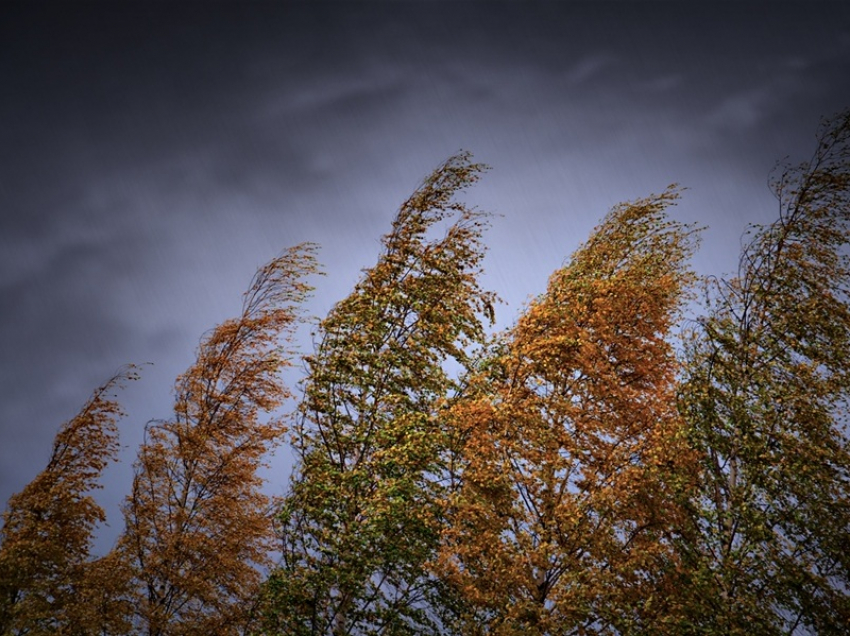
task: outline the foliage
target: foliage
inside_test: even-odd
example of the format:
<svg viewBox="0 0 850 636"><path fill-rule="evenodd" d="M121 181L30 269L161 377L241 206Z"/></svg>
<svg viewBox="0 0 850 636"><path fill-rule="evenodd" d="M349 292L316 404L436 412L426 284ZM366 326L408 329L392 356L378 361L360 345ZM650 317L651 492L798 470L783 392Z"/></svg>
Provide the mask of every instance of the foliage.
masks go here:
<svg viewBox="0 0 850 636"><path fill-rule="evenodd" d="M119 447L117 423L123 412L112 394L127 381L137 379L135 367L128 367L96 390L91 398L77 415L62 426L56 435L48 464L21 492L11 497L3 516L3 525L0 531L0 634L62 634L92 632L104 629L114 631L123 629L121 600L106 591L102 574L113 566L110 558L93 559L90 555L95 527L106 519L104 512L91 493L100 487L99 478L108 464L116 460Z"/></svg>
<svg viewBox="0 0 850 636"><path fill-rule="evenodd" d="M448 360L463 368L469 364L468 347L484 338L479 314L491 306L491 295L479 289L477 279L483 254L480 240L486 217L455 200L455 193L477 180L483 166L471 163L466 153L450 158L402 205L377 265L367 270L351 295L337 305L319 327L320 340L315 354L307 358L308 372L294 441L300 464L280 516L284 560L267 583L266 630L286 634L400 634L439 629L428 609L435 586L424 567L436 548L439 531L439 482L444 445L438 411L458 388L444 368ZM440 238L431 238L438 223L452 217L454 221Z"/></svg>
<svg viewBox="0 0 850 636"><path fill-rule="evenodd" d="M259 418L282 404L289 394L277 375L289 363L290 352L278 344L290 340L297 322L297 311L310 289L301 279L315 270L314 245L294 247L258 271L244 300L242 316L219 325L202 341L195 364L178 380L173 420L149 425L138 458L132 492L125 506L126 529L118 547L118 555L131 566L136 629L150 635L241 633L250 624L251 608L261 580L259 567L268 566L273 536L269 499L260 489L262 481L257 472L268 449L280 441L286 429L280 418Z"/></svg>
<svg viewBox="0 0 850 636"><path fill-rule="evenodd" d="M823 126L813 160L794 169L786 167L772 183L779 205L779 219L771 225L754 228L754 237L744 248L737 277L716 281L708 288L709 311L692 335L687 352L687 382L682 386L681 403L701 458L701 496L695 506L696 539L683 547L695 585L687 623L696 633L753 634L784 634L805 629L817 634L846 634L850 626L850 447L847 432L850 338L850 259L847 252L850 229L850 111Z"/></svg>
<svg viewBox="0 0 850 636"><path fill-rule="evenodd" d="M700 232L667 216L680 194L676 188L614 208L509 330L488 338L484 318L493 322L494 295L479 286L489 216L465 205L459 196L485 169L464 152L446 160L400 208L377 262L319 324L296 409L278 411L291 396L279 377L294 355L291 344L316 263L314 245L295 246L257 272L238 318L215 327L201 342L195 363L177 381L173 419L148 424L124 511L126 527L115 548L103 558L91 556L92 533L105 514L91 496L107 463L116 459L119 407L111 393L136 373L131 367L100 388L81 412L59 430L48 467L9 502L0 531L0 634L146 634L150 636L229 634L342 635L843 634L850 632L850 257L850 115L849 111L823 124L810 162L781 169L772 183L780 208L777 222L753 228L734 277L705 280L705 316L682 320L696 278L688 265ZM285 498L270 500L257 470L289 431L297 461Z"/></svg>
<svg viewBox="0 0 850 636"><path fill-rule="evenodd" d="M636 622L652 620L662 610L668 563L673 558L671 536L681 524L679 499L690 459L675 403L676 360L667 338L692 276L685 264L695 244L694 230L666 218L664 211L679 195L670 189L662 195L615 207L571 261L551 277L546 293L533 302L515 326L502 339L473 382L475 388L452 409L452 421L464 443L458 468L460 485L451 500L451 523L443 530L442 570L477 608L464 625L463 633L512 634L561 634L630 632Z"/></svg>

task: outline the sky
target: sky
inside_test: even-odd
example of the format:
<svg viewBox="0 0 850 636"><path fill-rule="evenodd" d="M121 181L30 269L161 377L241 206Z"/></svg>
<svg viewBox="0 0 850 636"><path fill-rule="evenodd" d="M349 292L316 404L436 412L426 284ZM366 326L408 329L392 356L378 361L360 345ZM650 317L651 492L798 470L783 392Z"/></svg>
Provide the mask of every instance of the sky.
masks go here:
<svg viewBox="0 0 850 636"><path fill-rule="evenodd" d="M146 421L169 418L174 379L190 365L202 333L240 312L241 298L256 268L303 240L319 243L324 271L306 313L320 318L350 291L364 268L374 264L396 211L426 175L449 156L466 149L492 168L465 196L470 203L493 214L484 284L505 299L497 308L497 327L507 327L613 205L663 191L672 182L687 187L673 217L707 226L694 266L704 274L733 271L746 224L771 222L779 209L767 182L777 160L803 161L812 154L819 119L850 107L850 3L640 2L390 2L386 3L2 3L0 11L0 506L44 468L58 427L77 413L95 389L126 363L152 363L119 395L128 415L121 423L122 463L108 469L100 498L109 518L100 541L109 542L121 528L120 504L131 483L133 458ZM269 492L283 492L292 460L282 448L267 471ZM310 346L305 329L299 340L306 354Z"/></svg>

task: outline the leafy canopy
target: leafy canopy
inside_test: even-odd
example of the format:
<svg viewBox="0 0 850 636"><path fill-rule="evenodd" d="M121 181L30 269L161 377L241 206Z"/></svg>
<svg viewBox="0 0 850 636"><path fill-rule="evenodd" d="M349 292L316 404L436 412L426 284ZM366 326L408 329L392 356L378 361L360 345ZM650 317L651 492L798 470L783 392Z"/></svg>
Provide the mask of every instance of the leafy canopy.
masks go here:
<svg viewBox="0 0 850 636"><path fill-rule="evenodd" d="M850 399L850 117L850 110L824 123L811 161L781 168L771 183L779 205L777 222L751 228L736 275L703 281L704 309L694 320L684 317L697 280L689 265L700 232L668 215L681 194L677 188L615 207L506 332L488 335L496 296L480 286L489 216L466 205L460 196L486 169L462 152L439 166L401 206L375 264L317 326L298 401L284 411L293 395L279 375L297 355L292 344L310 288L304 279L318 270L313 244L297 245L259 270L248 290L241 314L205 334L193 365L177 380L173 418L148 424L124 511L125 529L113 550L101 558L91 554L91 536L105 515L92 496L105 466L117 458L119 406L113 391L136 375L128 368L99 389L79 414L59 429L48 466L8 503L0 533L0 634L145 634L149 636L212 634L360 635L845 634L850 630ZM257 470L288 434L297 461L286 496L268 498Z"/></svg>

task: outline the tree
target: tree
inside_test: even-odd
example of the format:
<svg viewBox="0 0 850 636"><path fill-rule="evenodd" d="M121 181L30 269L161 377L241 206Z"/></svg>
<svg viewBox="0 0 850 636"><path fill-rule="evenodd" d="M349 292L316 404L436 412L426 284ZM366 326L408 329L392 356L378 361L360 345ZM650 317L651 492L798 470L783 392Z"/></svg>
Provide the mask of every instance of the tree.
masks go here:
<svg viewBox="0 0 850 636"><path fill-rule="evenodd" d="M94 634L105 630L113 634L123 628L120 603L113 595L101 593L111 584L104 576L114 565L110 558L95 559L90 556L95 527L105 520L105 513L92 497L92 492L100 487L99 479L105 467L116 459L119 448L117 421L123 414L113 395L126 381L137 379L135 367L128 367L96 390L91 398L77 415L62 426L56 436L48 465L22 491L10 498L0 531L0 634Z"/></svg>
<svg viewBox="0 0 850 636"><path fill-rule="evenodd" d="M468 154L458 154L439 167L401 207L377 264L366 272L350 296L338 303L319 327L319 340L315 353L306 359L308 373L293 440L299 463L279 518L284 559L266 584L265 633L296 634L397 634L441 631L431 601L440 584L426 570L438 544L444 436L438 413L459 387L444 367L449 360L463 368L469 365L468 348L484 338L479 315L492 309L492 296L478 287L485 216L455 200L456 193L476 181L484 166L472 163ZM442 238L433 237L440 221L455 217Z"/></svg>
<svg viewBox="0 0 850 636"><path fill-rule="evenodd" d="M290 363L288 346L298 322L298 307L311 289L302 279L315 271L314 245L306 244L291 249L259 270L246 294L241 317L218 325L201 343L195 364L177 381L174 420L149 424L138 457L132 490L125 507L126 528L116 552L131 565L135 632L156 635L189 634L236 634L249 628L252 606L262 578L259 568L269 565L273 539L270 499L260 491L262 481L257 473L265 454L286 432L281 418L260 416L277 408L289 395L277 374Z"/></svg>
<svg viewBox="0 0 850 636"><path fill-rule="evenodd" d="M455 403L450 418L461 446L457 472L458 486L451 497L439 563L441 572L474 609L457 628L464 634L572 634L653 632L666 613L664 597L676 581L674 542L683 525L682 499L689 485L688 453L682 421L675 409L677 363L668 337L693 276L686 264L695 246L696 230L666 218L665 209L679 197L671 188L663 194L615 207L566 266L552 274L548 287L482 361L466 396Z"/></svg>
<svg viewBox="0 0 850 636"><path fill-rule="evenodd" d="M846 249L850 238L850 110L822 126L816 151L810 162L782 170L772 183L779 205L779 220L767 226L756 226L751 241L744 247L736 277L716 281L707 289L708 311L691 335L687 353L687 372L680 405L701 461L700 497L694 501L694 540L682 547L690 574L682 632L736 634L846 634L850 628L850 454L847 413L850 370L847 363L850 352L850 260Z"/></svg>
<svg viewBox="0 0 850 636"><path fill-rule="evenodd" d="M785 166L772 182L780 208L777 222L753 228L735 276L706 281L706 311L697 321L679 322L695 278L688 265L700 231L667 217L680 192L675 189L615 207L508 331L487 338L483 318L493 319L494 295L479 286L488 216L465 205L458 197L485 169L463 152L438 167L400 208L377 262L318 325L296 412L282 416L276 410L291 396L278 374L291 363L293 337L316 263L311 243L293 248L258 271L244 299L242 314L210 331L200 343L195 363L177 381L173 419L148 424L124 511L126 527L114 550L101 559L90 556L92 532L105 515L92 496L104 467L116 457L118 407L113 390L136 375L132 367L113 378L58 432L48 467L9 502L0 531L0 634L135 634L153 636L263 633L296 636L687 634L847 634L850 624L850 110L823 125L813 159L795 168ZM273 500L262 493L258 467L289 430L297 460L286 497ZM672 346L675 329L687 323L680 351Z"/></svg>

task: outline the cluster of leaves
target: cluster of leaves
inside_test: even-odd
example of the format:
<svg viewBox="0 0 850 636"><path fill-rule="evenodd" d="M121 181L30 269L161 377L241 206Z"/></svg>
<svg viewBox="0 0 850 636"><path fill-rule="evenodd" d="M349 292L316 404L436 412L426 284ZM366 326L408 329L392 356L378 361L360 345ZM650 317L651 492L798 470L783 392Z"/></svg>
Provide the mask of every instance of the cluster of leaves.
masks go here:
<svg viewBox="0 0 850 636"><path fill-rule="evenodd" d="M201 342L196 363L178 379L173 420L148 424L124 510L125 530L109 555L91 556L92 533L105 516L92 497L103 469L118 453L114 388L136 376L132 368L114 378L59 432L48 467L8 504L0 534L0 634L250 634L325 635L844 634L850 632L850 440L847 416L850 376L850 111L824 124L811 162L781 170L773 183L780 215L772 225L754 227L734 277L704 281L705 314L685 322L683 311L700 286L688 263L700 232L667 216L680 195L676 188L614 208L507 332L487 336L496 297L479 286L488 216L460 202L458 195L486 169L461 153L440 166L401 207L377 263L317 327L300 399L290 416L277 416L291 394L278 377L295 356L291 344L309 288L303 279L317 271L314 245L298 245L260 270L246 295L242 315L215 328ZM267 452L289 436L297 460L285 498L270 500L257 473Z"/></svg>

